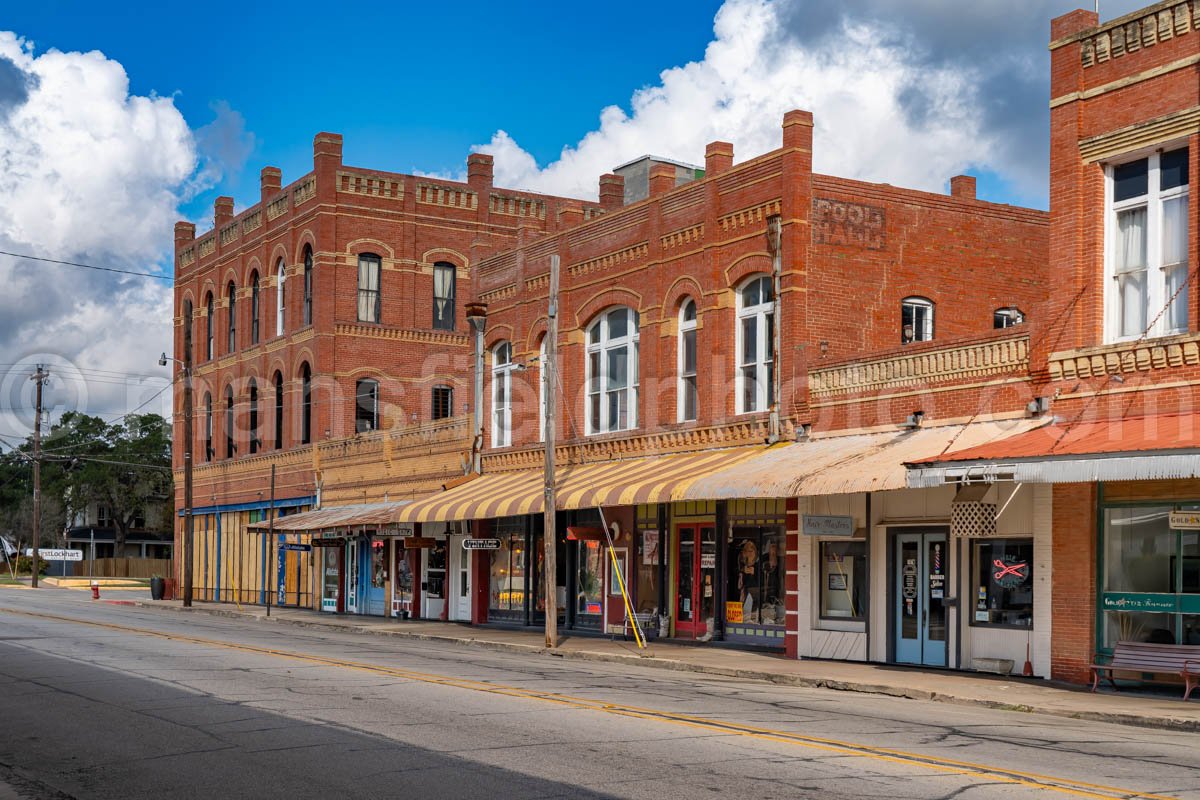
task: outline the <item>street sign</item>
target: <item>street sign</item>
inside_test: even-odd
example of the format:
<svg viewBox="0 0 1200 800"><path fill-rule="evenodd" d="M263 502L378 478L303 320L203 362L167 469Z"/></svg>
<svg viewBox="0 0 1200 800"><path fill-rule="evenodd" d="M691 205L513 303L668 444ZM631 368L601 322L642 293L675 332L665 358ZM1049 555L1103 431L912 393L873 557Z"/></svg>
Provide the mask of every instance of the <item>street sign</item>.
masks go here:
<svg viewBox="0 0 1200 800"><path fill-rule="evenodd" d="M484 539L474 538L467 538L462 541L463 548L466 550L496 550L500 548L500 540L496 538L488 538Z"/></svg>
<svg viewBox="0 0 1200 800"><path fill-rule="evenodd" d="M289 551L308 552L312 550L312 546L308 544L288 543L279 544L279 549L285 551Z"/></svg>
<svg viewBox="0 0 1200 800"><path fill-rule="evenodd" d="M38 556L41 560L50 561L83 561L83 550L55 549L38 549ZM25 552L27 557L32 557L33 553L32 548L27 548Z"/></svg>

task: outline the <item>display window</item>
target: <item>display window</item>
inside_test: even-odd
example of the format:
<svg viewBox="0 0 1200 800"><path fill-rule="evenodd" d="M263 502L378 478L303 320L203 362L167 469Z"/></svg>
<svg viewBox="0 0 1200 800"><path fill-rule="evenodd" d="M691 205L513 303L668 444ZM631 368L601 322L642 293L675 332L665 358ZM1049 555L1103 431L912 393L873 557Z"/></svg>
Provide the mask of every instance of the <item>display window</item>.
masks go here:
<svg viewBox="0 0 1200 800"><path fill-rule="evenodd" d="M972 606L971 625L1027 628L1033 628L1034 592L1033 540L1026 539L990 539L973 541L971 545Z"/></svg>
<svg viewBox="0 0 1200 800"><path fill-rule="evenodd" d="M599 541L579 541L578 546L578 564L576 614L582 616L599 616L602 612L603 579L604 571L604 551Z"/></svg>
<svg viewBox="0 0 1200 800"><path fill-rule="evenodd" d="M820 543L820 616L825 619L850 620L860 621L865 620L867 611L867 565L866 542L861 541L828 541Z"/></svg>
<svg viewBox="0 0 1200 800"><path fill-rule="evenodd" d="M727 562L726 621L748 625L783 626L785 622L784 565L785 540L783 528L779 526L734 526L728 547Z"/></svg>
<svg viewBox="0 0 1200 800"><path fill-rule="evenodd" d="M662 543L659 530L642 530L639 535L639 548L634 567L635 580L632 580L635 611L640 614L649 614L658 612L658 606L662 555L661 551Z"/></svg>
<svg viewBox="0 0 1200 800"><path fill-rule="evenodd" d="M395 559L394 572L396 580L393 594L396 601L408 605L401 606L411 614L411 606L413 599L413 575L409 553L399 542L395 548Z"/></svg>
<svg viewBox="0 0 1200 800"><path fill-rule="evenodd" d="M1111 648L1119 641L1148 642L1170 644L1200 644L1200 531L1172 529L1170 516L1173 511L1196 512L1200 506L1191 504L1105 508L1103 516L1101 551L1103 560L1101 593L1099 607L1102 647Z"/></svg>
<svg viewBox="0 0 1200 800"><path fill-rule="evenodd" d="M340 568L340 548L330 547L321 547L322 573L322 610L329 611L338 611L338 606L341 573Z"/></svg>
<svg viewBox="0 0 1200 800"><path fill-rule="evenodd" d="M491 553L490 608L490 618L504 619L509 618L523 618L526 595L526 556L524 531L505 533L499 537L500 547Z"/></svg>

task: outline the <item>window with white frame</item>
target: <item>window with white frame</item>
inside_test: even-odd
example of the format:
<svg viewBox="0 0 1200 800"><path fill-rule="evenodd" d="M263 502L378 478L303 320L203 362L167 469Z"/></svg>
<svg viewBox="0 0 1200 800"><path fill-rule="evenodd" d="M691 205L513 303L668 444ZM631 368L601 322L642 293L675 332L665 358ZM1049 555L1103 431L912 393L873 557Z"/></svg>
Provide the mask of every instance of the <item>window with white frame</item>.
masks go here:
<svg viewBox="0 0 1200 800"><path fill-rule="evenodd" d="M926 297L906 297L902 302L902 344L916 342L931 341L934 337L934 303Z"/></svg>
<svg viewBox="0 0 1200 800"><path fill-rule="evenodd" d="M996 309L993 314L993 325L994 329L1003 329L1024 323L1025 319L1024 313L1016 307L1008 307Z"/></svg>
<svg viewBox="0 0 1200 800"><path fill-rule="evenodd" d="M380 288L381 274L381 260L378 256L371 254L361 254L358 259L358 312L357 317L359 321L377 323L381 321L381 292Z"/></svg>
<svg viewBox="0 0 1200 800"><path fill-rule="evenodd" d="M286 270L284 260L280 259L277 265L276 276L277 280L276 299L276 335L280 336L284 334L285 328L284 320L285 316L285 292Z"/></svg>
<svg viewBox="0 0 1200 800"><path fill-rule="evenodd" d="M1188 327L1188 150L1183 148L1108 167L1106 186L1106 241L1109 282L1106 307L1106 329L1108 340L1136 338L1146 334L1157 336L1185 332Z"/></svg>
<svg viewBox="0 0 1200 800"><path fill-rule="evenodd" d="M687 299L680 310L678 341L678 359L677 416L679 422L697 420L698 393L697 378L697 312L695 300Z"/></svg>
<svg viewBox="0 0 1200 800"><path fill-rule="evenodd" d="M493 348L492 385L492 422L491 443L493 447L505 447L512 444L511 374L513 369L511 344L506 341L500 343Z"/></svg>
<svg viewBox="0 0 1200 800"><path fill-rule="evenodd" d="M766 411L773 402L774 362L774 292L770 276L758 276L750 279L739 289L737 304L738 325L737 330L737 414Z"/></svg>
<svg viewBox="0 0 1200 800"><path fill-rule="evenodd" d="M637 425L637 414L639 381L638 372L639 331L640 319L636 311L627 307L620 307L606 312L597 318L587 330L587 384L586 429L588 434L593 434L634 429Z"/></svg>
<svg viewBox="0 0 1200 800"><path fill-rule="evenodd" d="M539 390L538 404L539 416L539 429L538 441L545 441L546 431L546 403L547 399L546 388L547 367L546 346L546 340L543 336L539 346L539 358L538 362L539 372L538 386Z"/></svg>

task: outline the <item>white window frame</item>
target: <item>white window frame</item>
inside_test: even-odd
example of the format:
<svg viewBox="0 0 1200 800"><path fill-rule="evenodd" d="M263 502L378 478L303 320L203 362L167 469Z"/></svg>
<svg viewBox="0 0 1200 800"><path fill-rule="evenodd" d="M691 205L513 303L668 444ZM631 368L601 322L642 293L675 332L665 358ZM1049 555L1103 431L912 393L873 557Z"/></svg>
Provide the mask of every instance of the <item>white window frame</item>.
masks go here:
<svg viewBox="0 0 1200 800"><path fill-rule="evenodd" d="M1187 148L1187 141L1161 147L1149 153L1143 151L1105 165L1105 208L1104 249L1105 257L1104 332L1106 342L1134 341L1145 336L1151 338L1185 333L1188 329L1187 321L1182 327L1171 326L1171 311L1166 308L1169 298L1167 291L1169 265L1163 265L1163 205L1167 202L1182 197L1185 210L1185 230L1190 230L1189 183L1162 191L1160 161L1161 154ZM1116 272L1118 246L1117 221L1119 212L1146 207L1146 304L1143 330L1123 335L1121 329L1121 304L1120 279ZM1115 198L1115 168L1143 159L1147 160L1147 194L1117 202ZM1190 240L1182 264L1185 286L1179 295L1186 307L1190 302Z"/></svg>
<svg viewBox="0 0 1200 800"><path fill-rule="evenodd" d="M492 408L491 447L507 447L512 445L512 382L511 375L514 368L512 346L507 340L496 344L492 349L492 385L491 390Z"/></svg>
<svg viewBox="0 0 1200 800"><path fill-rule="evenodd" d="M357 308L356 315L358 321L376 324L380 324L382 320L382 257L369 253L363 253L358 256L357 289ZM373 278L375 285L373 289L368 286L364 287L364 277L368 278L367 283ZM364 276L364 269L368 271Z"/></svg>
<svg viewBox="0 0 1200 800"><path fill-rule="evenodd" d="M679 316L677 344L677 422L695 421L698 417L699 394L698 389L698 308L695 300L688 297L680 307ZM686 369L686 339L689 332L692 336L694 357L697 362L689 374ZM686 400L689 389L686 378L693 378L694 393L692 415L687 415ZM687 313L689 307L693 310L689 320Z"/></svg>
<svg viewBox="0 0 1200 800"><path fill-rule="evenodd" d="M284 316L285 318L285 297L286 265L282 258L278 261L276 273L276 336L282 336L285 331Z"/></svg>
<svg viewBox="0 0 1200 800"><path fill-rule="evenodd" d="M906 344L932 341L935 336L935 322L936 304L931 300L922 296L910 296L903 299L901 305L901 328L902 344ZM903 312L906 307L925 309L927 313L925 324L920 330L914 325L912 338L908 338L904 331Z"/></svg>
<svg viewBox="0 0 1200 800"><path fill-rule="evenodd" d="M622 306L608 309L597 317L587 328L585 362L585 429L588 436L636 429L638 425L640 338L640 314L630 307ZM608 386L608 354L621 348L627 348L626 382L621 386ZM626 334L614 338L610 333L610 321L614 315L625 315ZM614 399L619 403L623 392L626 410L624 424L610 413L609 400ZM598 369L592 365L593 359L597 362Z"/></svg>
<svg viewBox="0 0 1200 800"><path fill-rule="evenodd" d="M769 275L757 274L742 282L737 288L736 354L736 414L762 413L768 411L772 402L774 350L766 345L773 342L775 308L772 279ZM754 361L744 360L744 328L747 321L753 321L756 341L764 345L756 348ZM756 305L746 306L744 302L744 290L760 280L769 291ZM752 404L746 403L747 387L746 383L749 371L753 371L755 384Z"/></svg>

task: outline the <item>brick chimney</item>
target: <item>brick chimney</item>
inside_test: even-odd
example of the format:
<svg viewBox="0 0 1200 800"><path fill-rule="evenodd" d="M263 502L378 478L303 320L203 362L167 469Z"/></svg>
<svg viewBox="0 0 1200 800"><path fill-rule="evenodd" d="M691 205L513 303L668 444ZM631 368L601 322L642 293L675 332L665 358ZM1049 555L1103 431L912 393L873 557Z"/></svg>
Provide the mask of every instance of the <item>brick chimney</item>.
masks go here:
<svg viewBox="0 0 1200 800"><path fill-rule="evenodd" d="M707 144L705 152L705 173L707 177L724 172L732 167L734 150L731 142L715 141Z"/></svg>
<svg viewBox="0 0 1200 800"><path fill-rule="evenodd" d="M469 155L467 160L468 184L474 188L479 189L485 187L489 188L493 185L494 177L494 160L492 154L474 153Z"/></svg>
<svg viewBox="0 0 1200 800"><path fill-rule="evenodd" d="M792 110L785 113L783 121L783 148L787 149L796 148L811 151L812 147L812 135L814 122L812 112L801 110Z"/></svg>
<svg viewBox="0 0 1200 800"><path fill-rule="evenodd" d="M599 202L602 208L609 211L622 207L624 203L624 176L609 173L599 176Z"/></svg>
<svg viewBox="0 0 1200 800"><path fill-rule="evenodd" d="M950 183L950 193L953 197L967 199L976 199L976 194L977 182L975 176L965 175L958 175L951 178Z"/></svg>
<svg viewBox="0 0 1200 800"><path fill-rule="evenodd" d="M260 199L265 202L270 197L278 193L281 187L281 171L278 167L266 166L260 172Z"/></svg>
<svg viewBox="0 0 1200 800"><path fill-rule="evenodd" d="M214 225L218 229L233 218L234 214L234 198L226 196L219 196L214 202Z"/></svg>
<svg viewBox="0 0 1200 800"><path fill-rule="evenodd" d="M649 197L656 197L669 191L676 186L676 167L671 164L656 163L651 166L649 174Z"/></svg>

